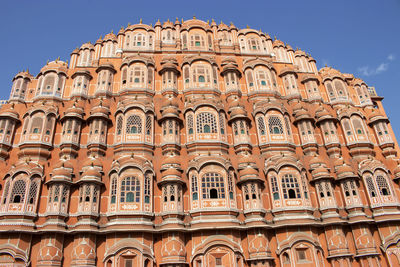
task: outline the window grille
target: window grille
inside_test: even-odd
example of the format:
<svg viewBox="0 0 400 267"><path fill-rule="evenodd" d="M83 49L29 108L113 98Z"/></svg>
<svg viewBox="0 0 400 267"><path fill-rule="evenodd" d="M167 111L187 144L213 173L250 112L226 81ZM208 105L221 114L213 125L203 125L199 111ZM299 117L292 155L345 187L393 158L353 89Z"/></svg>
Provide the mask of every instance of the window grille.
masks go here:
<svg viewBox="0 0 400 267"><path fill-rule="evenodd" d="M129 134L141 134L142 132L142 124L141 117L137 115L132 115L128 117L126 127L126 133Z"/></svg>
<svg viewBox="0 0 400 267"><path fill-rule="evenodd" d="M366 181L368 190L371 197L375 197L377 196L374 183L373 182L372 178L373 177L369 176L365 179Z"/></svg>
<svg viewBox="0 0 400 267"><path fill-rule="evenodd" d="M234 191L233 180L232 175L229 171L228 176L228 187L229 197L230 199L234 199Z"/></svg>
<svg viewBox="0 0 400 267"><path fill-rule="evenodd" d="M224 115L221 113L219 113L219 122L220 126L219 124L220 130L222 135L225 134L225 124Z"/></svg>
<svg viewBox="0 0 400 267"><path fill-rule="evenodd" d="M305 177L303 175L301 179L302 183L302 187L305 199L308 199L308 192L307 181Z"/></svg>
<svg viewBox="0 0 400 267"><path fill-rule="evenodd" d="M279 200L280 196L279 198L279 190L277 180L275 176L272 176L271 178L271 182L272 192L274 200Z"/></svg>
<svg viewBox="0 0 400 267"><path fill-rule="evenodd" d="M257 192L256 188L255 183L251 183L251 191L252 199L257 199Z"/></svg>
<svg viewBox="0 0 400 267"><path fill-rule="evenodd" d="M237 122L234 122L233 125L234 134L237 135L238 135L238 129Z"/></svg>
<svg viewBox="0 0 400 267"><path fill-rule="evenodd" d="M173 121L172 120L168 120L168 132L169 134L173 134Z"/></svg>
<svg viewBox="0 0 400 267"><path fill-rule="evenodd" d="M96 204L97 203L98 191L98 186L93 185L95 186L93 186L93 191L92 200L93 204Z"/></svg>
<svg viewBox="0 0 400 267"><path fill-rule="evenodd" d="M245 199L247 200L251 199L249 197L249 194L247 185L246 183L243 187L243 192L245 196Z"/></svg>
<svg viewBox="0 0 400 267"><path fill-rule="evenodd" d="M68 187L64 185L63 188L61 200L61 203L66 203L68 195Z"/></svg>
<svg viewBox="0 0 400 267"><path fill-rule="evenodd" d="M55 185L54 187L53 202L58 202L59 200L60 191L60 187L59 185Z"/></svg>
<svg viewBox="0 0 400 267"><path fill-rule="evenodd" d="M246 76L247 78L247 80L249 87L253 87L254 86L254 82L252 73L249 71Z"/></svg>
<svg viewBox="0 0 400 267"><path fill-rule="evenodd" d="M168 200L168 187L166 186L164 186L163 191L164 198L164 202L167 202Z"/></svg>
<svg viewBox="0 0 400 267"><path fill-rule="evenodd" d="M206 173L202 178L202 191L203 199L218 199L225 198L225 193L224 180L222 176L220 174L216 173Z"/></svg>
<svg viewBox="0 0 400 267"><path fill-rule="evenodd" d="M215 115L209 112L203 112L199 114L198 113L196 122L197 128L197 132L200 133L217 133L217 125Z"/></svg>
<svg viewBox="0 0 400 267"><path fill-rule="evenodd" d="M152 131L152 119L150 115L147 115L146 118L146 133L147 135L151 135Z"/></svg>
<svg viewBox="0 0 400 267"><path fill-rule="evenodd" d="M84 197L85 202L90 202L91 194L91 189L89 185L84 185L85 190L83 191L85 192Z"/></svg>
<svg viewBox="0 0 400 267"><path fill-rule="evenodd" d="M352 121L354 128L357 134L364 134L364 133L363 129L362 124L359 118L353 118Z"/></svg>
<svg viewBox="0 0 400 267"><path fill-rule="evenodd" d="M150 190L151 186L150 185L150 178L149 174L147 174L144 179L145 180L144 185L144 191L145 203L150 203L150 195L151 197Z"/></svg>
<svg viewBox="0 0 400 267"><path fill-rule="evenodd" d="M258 122L258 127L260 134L261 135L265 135L266 131L265 126L264 119L261 115L260 118L259 116L257 120Z"/></svg>
<svg viewBox="0 0 400 267"><path fill-rule="evenodd" d="M281 119L277 116L270 116L268 120L268 122L269 130L270 134L283 134L283 128Z"/></svg>
<svg viewBox="0 0 400 267"><path fill-rule="evenodd" d="M24 180L18 180L14 183L11 195L11 203L23 203L25 198L26 188L26 184Z"/></svg>
<svg viewBox="0 0 400 267"><path fill-rule="evenodd" d="M300 190L297 178L293 177L295 176L291 174L287 174L282 177L282 188L283 194L285 199L300 198L301 198Z"/></svg>
<svg viewBox="0 0 400 267"><path fill-rule="evenodd" d="M41 117L34 117L32 121L31 132L32 133L37 134L41 133L42 130L43 120Z"/></svg>
<svg viewBox="0 0 400 267"><path fill-rule="evenodd" d="M6 204L9 190L10 185L10 181L7 181L4 188L3 195L3 199L2 203L5 204Z"/></svg>
<svg viewBox="0 0 400 267"><path fill-rule="evenodd" d="M128 202L140 202L140 185L139 180L135 177L127 177L122 180L121 185L120 201L121 203Z"/></svg>
<svg viewBox="0 0 400 267"><path fill-rule="evenodd" d="M376 177L376 182L379 189L379 191L381 195L391 195L390 189L386 179L384 176L380 175L379 175L377 176Z"/></svg>
<svg viewBox="0 0 400 267"><path fill-rule="evenodd" d="M117 189L117 178L114 177L111 182L111 201L110 199L111 204L115 204L116 203Z"/></svg>
<svg viewBox="0 0 400 267"><path fill-rule="evenodd" d="M122 128L123 120L122 116L119 116L117 120L117 135L120 135L122 132Z"/></svg>
<svg viewBox="0 0 400 267"><path fill-rule="evenodd" d="M191 184L192 194L193 196L193 200L198 200L198 184L197 177L196 175L192 175Z"/></svg>
<svg viewBox="0 0 400 267"><path fill-rule="evenodd" d="M188 134L193 134L193 115L191 114L190 113L187 117L187 124L188 130Z"/></svg>
<svg viewBox="0 0 400 267"><path fill-rule="evenodd" d="M330 100L332 101L336 100L336 96L333 90L333 88L331 84L332 83L327 83L326 85L326 89L327 89Z"/></svg>
<svg viewBox="0 0 400 267"><path fill-rule="evenodd" d="M170 185L170 201L175 201L175 187L174 185Z"/></svg>

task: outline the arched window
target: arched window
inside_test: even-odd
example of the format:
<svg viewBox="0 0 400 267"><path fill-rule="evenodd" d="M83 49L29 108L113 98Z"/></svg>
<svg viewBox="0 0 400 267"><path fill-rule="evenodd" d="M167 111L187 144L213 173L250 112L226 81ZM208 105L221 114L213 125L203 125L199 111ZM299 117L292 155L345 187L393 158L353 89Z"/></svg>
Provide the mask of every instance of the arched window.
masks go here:
<svg viewBox="0 0 400 267"><path fill-rule="evenodd" d="M110 202L111 204L115 204L116 203L117 191L117 179L115 176L113 179L112 177L111 186L111 193Z"/></svg>
<svg viewBox="0 0 400 267"><path fill-rule="evenodd" d="M260 118L259 116L257 120L258 124L258 128L260 133L260 135L265 135L266 131L264 119L261 115Z"/></svg>
<svg viewBox="0 0 400 267"><path fill-rule="evenodd" d="M11 203L23 203L25 198L26 190L26 182L23 180L16 180L14 184L12 189L11 196Z"/></svg>
<svg viewBox="0 0 400 267"><path fill-rule="evenodd" d="M283 134L283 127L281 119L277 116L270 116L268 119L268 125L270 134Z"/></svg>
<svg viewBox="0 0 400 267"><path fill-rule="evenodd" d="M369 192L371 198L372 197L377 197L377 195L375 187L373 180L371 176L367 176L365 180L366 180L367 188Z"/></svg>
<svg viewBox="0 0 400 267"><path fill-rule="evenodd" d="M150 115L147 115L146 118L146 135L151 135L152 131L152 119Z"/></svg>
<svg viewBox="0 0 400 267"><path fill-rule="evenodd" d="M197 133L217 133L217 126L216 119L215 115L209 112L203 112L198 114L196 119L197 129Z"/></svg>
<svg viewBox="0 0 400 267"><path fill-rule="evenodd" d="M192 196L193 200L198 200L198 184L197 177L196 175L192 175L191 178L191 182Z"/></svg>
<svg viewBox="0 0 400 267"><path fill-rule="evenodd" d="M219 126L221 134L225 134L225 122L224 115L221 113L219 113Z"/></svg>
<svg viewBox="0 0 400 267"><path fill-rule="evenodd" d="M28 204L30 204L32 205L36 203L36 198L38 190L38 182L34 181L32 181L30 185L28 200Z"/></svg>
<svg viewBox="0 0 400 267"><path fill-rule="evenodd" d="M187 124L188 130L188 134L193 134L193 115L191 114L189 114L187 118Z"/></svg>
<svg viewBox="0 0 400 267"><path fill-rule="evenodd" d="M279 193L279 189L276 177L274 176L272 176L271 179L271 187L274 201L275 200L279 200L280 198Z"/></svg>
<svg viewBox="0 0 400 267"><path fill-rule="evenodd" d="M388 184L385 177L381 175L377 175L376 178L376 182L378 186L379 191L381 195L386 196L391 195L391 192Z"/></svg>
<svg viewBox="0 0 400 267"><path fill-rule="evenodd" d="M128 117L126 125L126 133L129 134L141 134L142 132L142 124L141 117L137 115L132 115Z"/></svg>
<svg viewBox="0 0 400 267"><path fill-rule="evenodd" d="M120 196L120 201L121 203L128 202L134 202L139 203L140 201L140 183L138 179L138 178L131 176L123 179L121 183Z"/></svg>
<svg viewBox="0 0 400 267"><path fill-rule="evenodd" d="M290 199L301 198L301 196L299 184L296 177L293 177L295 176L291 174L287 174L282 177L282 189L284 197L284 199Z"/></svg>
<svg viewBox="0 0 400 267"><path fill-rule="evenodd" d="M202 180L202 193L203 199L221 199L225 198L225 190L224 179L220 174L216 173L207 173L203 175Z"/></svg>
<svg viewBox="0 0 400 267"><path fill-rule="evenodd" d="M233 180L232 175L232 174L230 171L228 174L228 189L229 197L230 199L234 199L234 188L232 178Z"/></svg>
<svg viewBox="0 0 400 267"><path fill-rule="evenodd" d="M347 94L343 81L340 81L336 79L336 81L334 83L337 94L339 99L347 99Z"/></svg>
<svg viewBox="0 0 400 267"><path fill-rule="evenodd" d="M32 119L31 129L30 132L34 134L41 134L42 130L43 121L42 117L39 117L37 116Z"/></svg>
<svg viewBox="0 0 400 267"><path fill-rule="evenodd" d="M122 133L123 117L121 116L119 116L117 120L117 125L116 129L117 133L115 134L120 135L122 134Z"/></svg>
<svg viewBox="0 0 400 267"><path fill-rule="evenodd" d="M145 174L144 183L144 201L146 204L150 203L151 191L150 192L151 188L150 182L151 183L149 174L147 174L146 176Z"/></svg>

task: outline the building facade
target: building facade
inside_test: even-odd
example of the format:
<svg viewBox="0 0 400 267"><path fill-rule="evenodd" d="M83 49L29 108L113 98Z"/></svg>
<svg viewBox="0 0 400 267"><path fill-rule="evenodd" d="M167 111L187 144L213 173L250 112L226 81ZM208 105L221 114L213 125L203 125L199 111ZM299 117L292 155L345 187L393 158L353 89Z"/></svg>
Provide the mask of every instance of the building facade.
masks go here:
<svg viewBox="0 0 400 267"><path fill-rule="evenodd" d="M47 63L36 76L21 71L14 77L10 98L0 109L0 171L1 175L0 232L0 266L86 266L129 267L135 266L196 267L235 266L239 267L284 266L400 266L400 260L400 177L399 148L379 96L360 79L329 67L318 70L311 56L260 31L193 19L182 21L158 23L153 26L140 23L122 28L117 34L109 33L92 44L87 42L72 52L69 63L58 59Z"/></svg>

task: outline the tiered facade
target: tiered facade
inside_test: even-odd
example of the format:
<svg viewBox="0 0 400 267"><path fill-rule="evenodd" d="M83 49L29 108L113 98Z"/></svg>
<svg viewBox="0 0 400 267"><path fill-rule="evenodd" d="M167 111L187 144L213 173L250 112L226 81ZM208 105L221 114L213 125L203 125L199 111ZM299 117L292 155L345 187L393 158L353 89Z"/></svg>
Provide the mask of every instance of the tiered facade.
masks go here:
<svg viewBox="0 0 400 267"><path fill-rule="evenodd" d="M94 44L86 43L72 52L69 64L60 60L48 62L36 77L24 71L14 76L10 99L0 108L0 168L1 178L0 227L0 266L104 266L108 267L157 266L180 267L249 266L400 266L399 148L379 97L362 80L328 67L317 70L315 61L311 56L259 31L194 19L184 21L156 23L154 27L140 23L122 28L117 34L109 33Z"/></svg>

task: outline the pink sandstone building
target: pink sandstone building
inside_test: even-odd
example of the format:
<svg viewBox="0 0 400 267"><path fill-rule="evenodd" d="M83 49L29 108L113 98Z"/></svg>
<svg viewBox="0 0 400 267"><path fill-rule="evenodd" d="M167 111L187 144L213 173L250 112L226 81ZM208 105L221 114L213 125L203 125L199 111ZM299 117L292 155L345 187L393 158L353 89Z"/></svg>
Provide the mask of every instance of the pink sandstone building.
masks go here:
<svg viewBox="0 0 400 267"><path fill-rule="evenodd" d="M109 33L92 44L87 42L72 52L69 63L58 59L47 63L36 76L21 71L14 77L10 97L0 108L0 266L100 266L113 267L154 266L173 267L350 266L400 266L400 177L399 148L379 96L360 79L329 67L318 70L311 56L260 31L193 19L159 22L153 26L140 23Z"/></svg>

